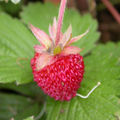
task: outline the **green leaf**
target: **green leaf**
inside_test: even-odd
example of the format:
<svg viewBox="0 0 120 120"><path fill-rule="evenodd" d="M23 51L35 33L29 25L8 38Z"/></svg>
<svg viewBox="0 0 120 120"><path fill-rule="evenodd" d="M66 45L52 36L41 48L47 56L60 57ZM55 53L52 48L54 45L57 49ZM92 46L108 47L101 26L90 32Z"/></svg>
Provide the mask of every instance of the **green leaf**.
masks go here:
<svg viewBox="0 0 120 120"><path fill-rule="evenodd" d="M22 119L32 115L32 117L33 117L38 115L40 111L38 110L40 110L42 105L40 106L37 104L33 104L35 105L32 105L25 109L25 111L17 114L15 117L15 120L22 120Z"/></svg>
<svg viewBox="0 0 120 120"><path fill-rule="evenodd" d="M69 24L72 24L73 32L73 36L82 34L84 32L89 28L90 30L88 34L78 42L75 45L81 48L85 48L85 49L81 54L83 55L91 51L91 49L95 46L95 42L97 41L99 37L99 33L96 31L98 26L97 23L97 21L92 18L90 14L87 14L83 16L80 16L80 15L77 11L73 10L66 10L66 11L63 24L63 30L64 32L67 28ZM32 3L25 7L24 8L22 14L21 12L21 17L23 21L27 24L30 23L43 30L48 33L48 28L50 23L52 23L53 19L53 17L58 15L58 7L55 6L49 3L44 4L38 3L32 4Z"/></svg>
<svg viewBox="0 0 120 120"><path fill-rule="evenodd" d="M0 83L7 83L15 81L17 82L17 84L27 83L31 81L32 81L32 74L30 66L30 60L34 53L33 47L37 42L37 41L33 36L29 30L19 21L16 19L12 19L11 17L4 13L1 13L0 16L0 54Z"/></svg>
<svg viewBox="0 0 120 120"><path fill-rule="evenodd" d="M9 0L7 3L4 1L0 1L0 8L1 8L6 12L14 16L18 16L17 15L20 11L23 3L22 0L19 4L15 4L13 3Z"/></svg>
<svg viewBox="0 0 120 120"><path fill-rule="evenodd" d="M0 90L5 90L5 89L14 91L18 93L22 94L26 96L35 97L36 99L36 96L38 100L39 99L42 97L42 99L46 96L44 95L42 89L41 91L40 86L39 88L35 82L32 82L27 84L21 85L17 85L12 83L4 84L0 84Z"/></svg>
<svg viewBox="0 0 120 120"><path fill-rule="evenodd" d="M0 93L0 120L9 120L13 118L15 118L15 120L22 120L24 118L31 116L37 116L41 110L41 107L42 105L39 106L38 102L34 103L34 102L31 98L18 95L10 94Z"/></svg>
<svg viewBox="0 0 120 120"><path fill-rule="evenodd" d="M30 117L29 117L23 120L34 120L34 117L32 116Z"/></svg>
<svg viewBox="0 0 120 120"><path fill-rule="evenodd" d="M3 11L2 7L0 5L0 12Z"/></svg>
<svg viewBox="0 0 120 120"><path fill-rule="evenodd" d="M54 101L53 99L49 98L48 97L47 104L47 120L108 120L115 120L120 117L119 111L120 111L120 62L120 43L116 45L112 43L110 43L106 45L100 45L93 50L92 54L84 59L85 63L85 72L84 79L81 85L81 87L78 91L79 94L86 95L92 88L92 87L96 85L99 80L101 82L101 86L96 89L87 99L83 99L78 97L73 98L71 101L67 102Z"/></svg>

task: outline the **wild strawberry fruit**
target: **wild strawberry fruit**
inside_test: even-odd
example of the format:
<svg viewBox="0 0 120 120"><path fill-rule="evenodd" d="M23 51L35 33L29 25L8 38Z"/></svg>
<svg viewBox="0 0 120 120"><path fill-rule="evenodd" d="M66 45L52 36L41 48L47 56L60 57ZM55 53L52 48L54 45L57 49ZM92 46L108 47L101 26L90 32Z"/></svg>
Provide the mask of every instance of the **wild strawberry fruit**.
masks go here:
<svg viewBox="0 0 120 120"><path fill-rule="evenodd" d="M80 86L80 82L81 82L83 77L84 69L83 57L78 54L72 54L64 56L56 56L56 60L55 62L51 64L46 66L40 70L38 71L36 71L37 67L36 69L37 58L38 60L40 56L39 53L36 53L34 59L33 57L31 65L32 67L34 76L34 80L38 83L38 87L39 85L45 93L54 98L57 100L69 100L73 97L76 96L76 92Z"/></svg>
<svg viewBox="0 0 120 120"><path fill-rule="evenodd" d="M65 101L63 100L69 101L69 100L77 95L79 96L80 95L76 94L77 91L83 78L84 70L84 66L83 57L79 55L81 49L77 47L73 46L71 46L71 44L77 41L87 34L88 30L84 33L81 35L72 38L72 29L71 24L68 28L64 35L61 31L62 23L65 9L67 0L61 0L61 3L58 18L58 22L54 16L53 25L51 26L50 24L49 29L49 34L51 35L48 35L43 31L37 28L30 24L30 28L33 33L40 43L42 45L36 45L34 46L35 52L35 56L31 60L31 65L33 72L34 77L34 81L37 82L38 86L47 94L52 97L56 100Z"/></svg>

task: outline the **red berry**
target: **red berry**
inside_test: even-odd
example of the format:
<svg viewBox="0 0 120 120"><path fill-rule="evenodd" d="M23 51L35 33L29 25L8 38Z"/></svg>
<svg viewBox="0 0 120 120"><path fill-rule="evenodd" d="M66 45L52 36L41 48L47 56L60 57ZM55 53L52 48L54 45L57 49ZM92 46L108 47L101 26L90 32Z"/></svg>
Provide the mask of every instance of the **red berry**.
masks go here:
<svg viewBox="0 0 120 120"><path fill-rule="evenodd" d="M64 56L62 56L58 55L54 57L58 59L54 62L55 63L50 64L39 70L36 69L36 64L37 60L39 57L39 53L36 53L34 57L31 61L31 64L33 72L34 78L34 82L35 80L40 88L47 94L52 97L56 100L64 101L64 100L68 101L77 95L76 94L76 93L78 89L83 78L84 70L84 66L83 57L78 54L71 54Z"/></svg>
<svg viewBox="0 0 120 120"><path fill-rule="evenodd" d="M83 57L78 54L82 51L82 49L74 46L71 44L76 42L79 40L88 33L89 30L88 30L82 34L74 37L72 35L72 28L71 23L69 26L67 30L63 33L62 32L62 23L66 6L67 0L61 0L61 3L59 11L58 19L55 18L57 17L54 17L52 26L50 23L49 28L49 35L47 34L42 30L30 24L30 28L32 32L40 43L40 45L36 45L34 46L35 54L34 58L31 61L31 66L33 71L34 79L44 92L55 99L55 100L59 100L64 101L64 100L68 101L74 97L75 96L78 89L83 78L84 70L84 66Z"/></svg>

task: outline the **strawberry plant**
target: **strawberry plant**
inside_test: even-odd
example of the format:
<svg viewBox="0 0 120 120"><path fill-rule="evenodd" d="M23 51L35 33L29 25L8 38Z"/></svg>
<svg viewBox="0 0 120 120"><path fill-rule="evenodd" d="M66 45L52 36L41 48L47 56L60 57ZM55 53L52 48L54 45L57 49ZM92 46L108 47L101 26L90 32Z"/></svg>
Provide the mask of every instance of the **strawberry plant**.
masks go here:
<svg viewBox="0 0 120 120"><path fill-rule="evenodd" d="M38 2L34 3L30 3L26 6L24 6L18 18L13 18L2 10L0 13L0 120L90 120L115 120L120 119L120 53L119 55L120 47L120 43L113 43L111 42L104 44L97 42L101 33L98 32L98 22L88 13L84 15L80 15L76 10L68 9L65 10L66 0L62 0L60 10L58 6L48 3L43 4ZM98 86L94 86L100 82L101 84L94 92L93 90ZM92 88L92 94L84 99ZM58 14L58 19L54 17L57 16Z"/></svg>

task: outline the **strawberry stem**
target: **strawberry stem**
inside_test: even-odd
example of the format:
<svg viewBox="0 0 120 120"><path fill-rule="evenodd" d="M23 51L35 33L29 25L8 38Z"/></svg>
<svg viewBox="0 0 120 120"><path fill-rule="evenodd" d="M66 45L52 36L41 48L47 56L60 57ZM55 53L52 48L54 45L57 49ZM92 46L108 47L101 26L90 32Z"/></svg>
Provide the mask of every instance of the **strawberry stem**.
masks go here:
<svg viewBox="0 0 120 120"><path fill-rule="evenodd" d="M61 0L61 3L59 11L58 20L57 28L56 39L56 45L57 45L60 39L60 35L62 26L62 23L63 19L66 6L67 0Z"/></svg>
<svg viewBox="0 0 120 120"><path fill-rule="evenodd" d="M99 86L100 86L101 83L99 81L96 86L94 86L90 92L85 96L82 95L77 93L76 95L80 97L86 99L84 98L88 98L91 93Z"/></svg>

